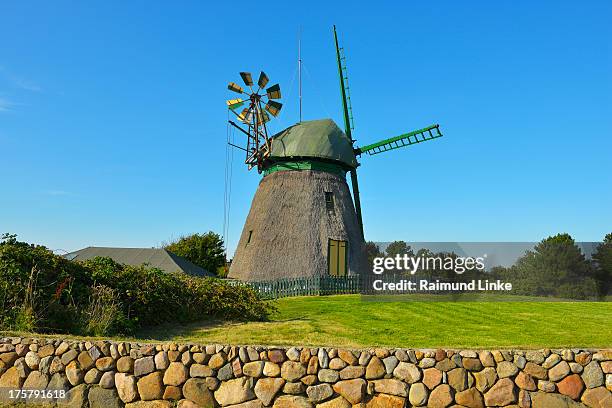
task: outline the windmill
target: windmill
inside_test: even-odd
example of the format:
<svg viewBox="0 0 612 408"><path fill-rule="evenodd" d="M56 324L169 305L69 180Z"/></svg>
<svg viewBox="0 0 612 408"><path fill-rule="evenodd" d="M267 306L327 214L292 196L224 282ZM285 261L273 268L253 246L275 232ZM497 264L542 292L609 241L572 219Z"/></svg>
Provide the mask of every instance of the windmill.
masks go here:
<svg viewBox="0 0 612 408"><path fill-rule="evenodd" d="M357 171L360 164L357 159L363 155L373 155L439 138L442 134L437 124L359 147L355 146L350 91L343 49L339 47L335 25L334 37L340 84L344 125L344 132L330 119L301 121L269 137L265 126L269 119L267 112L277 117L282 105L275 100L280 98L280 87L275 85L262 92L267 83L267 77L262 71L257 90L253 91L251 74L244 72L240 74L250 93L235 83L230 83L228 89L244 95L245 99L228 100L227 104L245 128L232 121L228 122L247 136L247 147L234 146L246 151L246 163L249 169L256 167L263 175L252 202L229 272L229 277L246 281L261 281L331 275L337 277L345 277L364 273L366 268L365 247ZM347 172L351 175L352 195L346 180ZM238 109L249 103L239 114Z"/></svg>

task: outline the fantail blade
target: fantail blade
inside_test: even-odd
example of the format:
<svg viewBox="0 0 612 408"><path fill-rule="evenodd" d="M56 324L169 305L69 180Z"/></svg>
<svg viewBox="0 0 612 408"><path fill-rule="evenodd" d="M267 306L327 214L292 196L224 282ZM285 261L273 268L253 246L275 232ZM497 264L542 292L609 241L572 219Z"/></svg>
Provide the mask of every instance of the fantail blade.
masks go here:
<svg viewBox="0 0 612 408"><path fill-rule="evenodd" d="M252 86L253 84L251 73L247 72L240 72L240 76L242 77L244 83L248 86Z"/></svg>
<svg viewBox="0 0 612 408"><path fill-rule="evenodd" d="M228 86L228 89L234 92L241 93L243 93L243 88L237 84L233 82L230 82Z"/></svg>
<svg viewBox="0 0 612 408"><path fill-rule="evenodd" d="M253 116L251 111L250 108L246 108L238 115L238 119L242 121L242 122L246 124L251 123Z"/></svg>
<svg viewBox="0 0 612 408"><path fill-rule="evenodd" d="M280 99L281 97L281 93L279 84L276 84L266 89L267 95L269 99Z"/></svg>
<svg viewBox="0 0 612 408"><path fill-rule="evenodd" d="M283 104L278 102L271 100L266 104L265 108L269 113L275 117L279 114Z"/></svg>
<svg viewBox="0 0 612 408"><path fill-rule="evenodd" d="M227 100L226 103L228 107L228 108L233 110L238 108L245 104L244 103L243 99L239 98L237 99L235 99Z"/></svg>
<svg viewBox="0 0 612 408"><path fill-rule="evenodd" d="M262 71L261 72L258 81L258 85L261 89L265 88L265 87L269 81L269 79L266 74Z"/></svg>

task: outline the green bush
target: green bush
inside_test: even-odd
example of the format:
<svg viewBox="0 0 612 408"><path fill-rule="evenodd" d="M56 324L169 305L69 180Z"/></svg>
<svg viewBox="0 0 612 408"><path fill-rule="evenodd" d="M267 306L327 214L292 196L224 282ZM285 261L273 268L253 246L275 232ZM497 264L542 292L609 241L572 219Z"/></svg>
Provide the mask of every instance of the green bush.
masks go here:
<svg viewBox="0 0 612 408"><path fill-rule="evenodd" d="M99 336L112 332L114 328L118 327L117 323L121 321L122 314L120 308L117 295L114 289L104 285L96 284L91 289L91 293L89 303L83 314L83 326L87 334Z"/></svg>
<svg viewBox="0 0 612 408"><path fill-rule="evenodd" d="M71 333L92 335L133 334L137 329L169 322L186 322L200 320L208 317L232 320L265 320L273 309L269 303L261 299L257 293L248 287L232 286L218 279L195 277L179 273L167 273L155 268L119 264L108 258L97 258L84 262L73 262L54 254L45 247L17 241L16 236L4 235L0 245L0 308L3 312L0 316L0 329Z"/></svg>

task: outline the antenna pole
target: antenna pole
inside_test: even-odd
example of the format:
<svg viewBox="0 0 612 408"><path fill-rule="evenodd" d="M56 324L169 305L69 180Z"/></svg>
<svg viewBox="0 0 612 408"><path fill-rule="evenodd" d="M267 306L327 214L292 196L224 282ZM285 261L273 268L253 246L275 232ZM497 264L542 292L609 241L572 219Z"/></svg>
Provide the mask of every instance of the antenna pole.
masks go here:
<svg viewBox="0 0 612 408"><path fill-rule="evenodd" d="M299 121L301 124L302 118L302 87L301 68L302 64L301 53L301 27L299 27L298 32L298 76L299 98Z"/></svg>
<svg viewBox="0 0 612 408"><path fill-rule="evenodd" d="M356 141L353 139L347 101L343 70L339 44L335 24L333 27L338 69L340 82L340 86L343 108L343 113L345 125L345 132L347 136L351 141L352 145ZM362 238L364 238L364 233L360 198L357 175L356 169L354 168L350 170L353 194L356 214Z"/></svg>

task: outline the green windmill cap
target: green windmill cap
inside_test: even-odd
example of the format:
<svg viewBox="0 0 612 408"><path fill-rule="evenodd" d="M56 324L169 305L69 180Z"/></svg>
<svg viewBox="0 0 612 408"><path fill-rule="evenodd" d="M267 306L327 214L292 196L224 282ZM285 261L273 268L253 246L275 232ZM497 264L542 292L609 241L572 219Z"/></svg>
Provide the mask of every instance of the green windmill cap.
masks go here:
<svg viewBox="0 0 612 408"><path fill-rule="evenodd" d="M315 158L339 162L350 168L356 168L358 165L350 139L346 135L332 119L321 119L323 120L304 121L287 128L273 136L271 147L270 160L285 160L289 159L296 160L307 158Z"/></svg>

